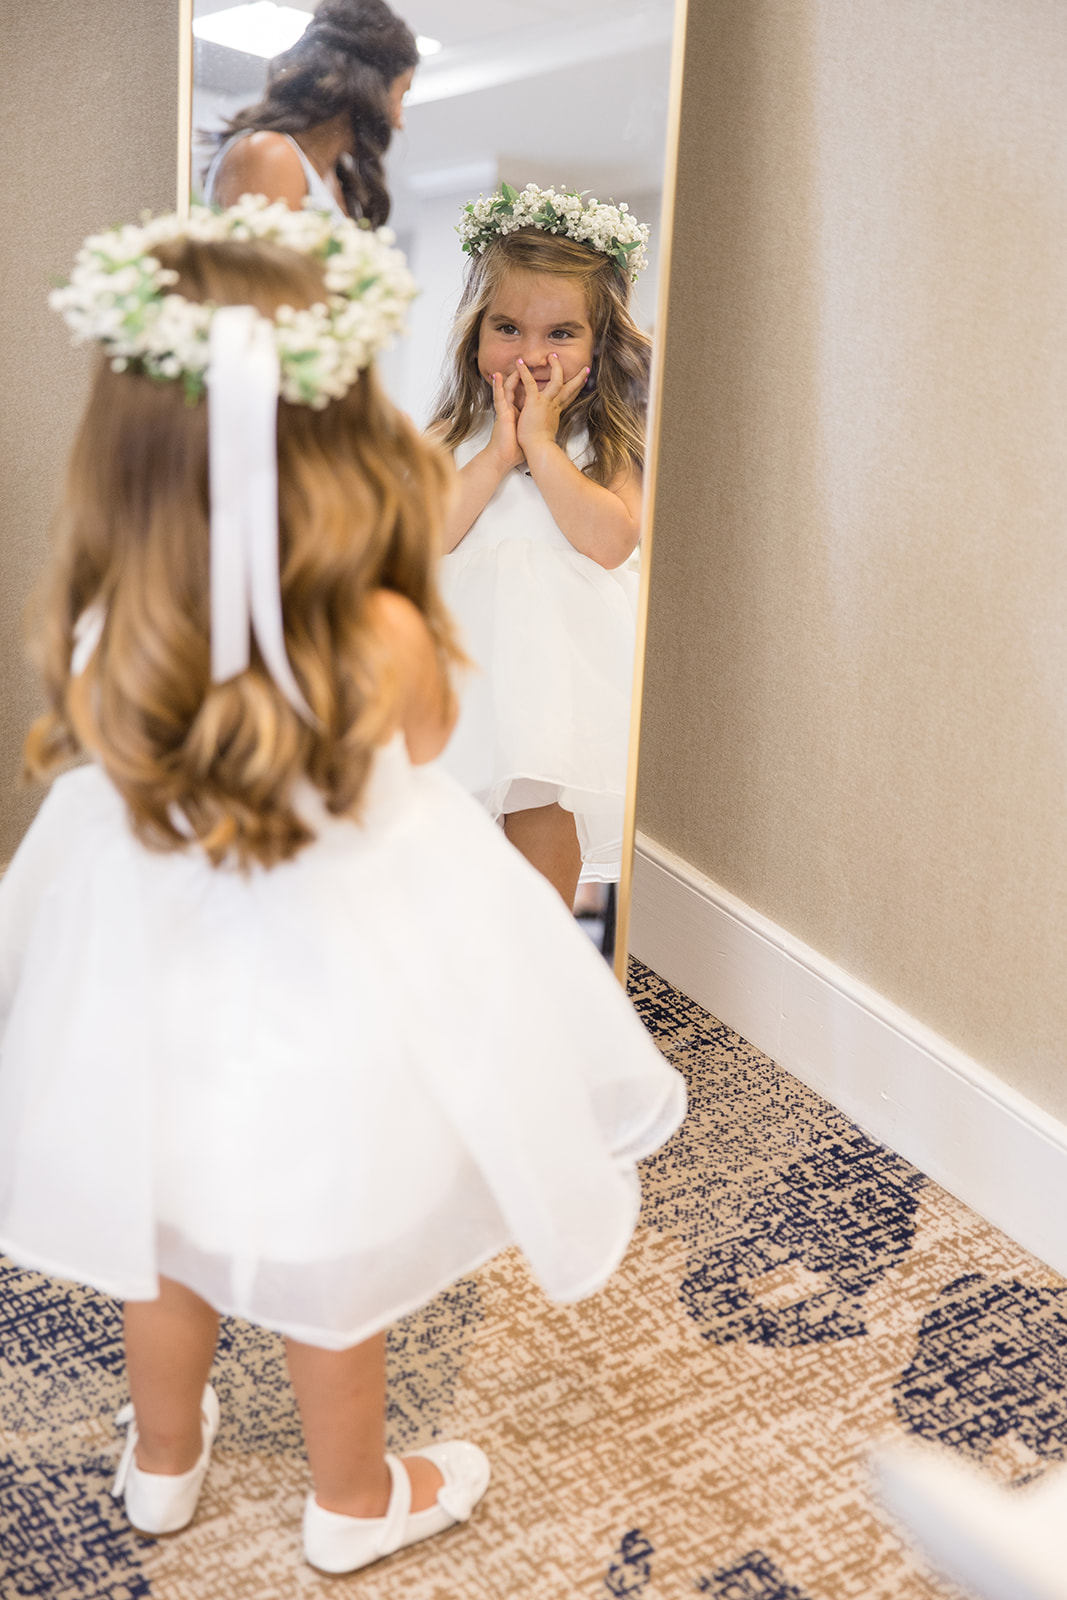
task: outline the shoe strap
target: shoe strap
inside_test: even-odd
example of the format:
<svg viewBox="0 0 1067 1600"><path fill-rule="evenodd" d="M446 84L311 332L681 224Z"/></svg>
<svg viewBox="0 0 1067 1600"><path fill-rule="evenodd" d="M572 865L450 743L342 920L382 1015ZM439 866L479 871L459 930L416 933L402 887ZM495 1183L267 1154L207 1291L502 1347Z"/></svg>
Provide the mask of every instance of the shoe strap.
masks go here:
<svg viewBox="0 0 1067 1600"><path fill-rule="evenodd" d="M391 1495L378 1545L379 1556L386 1556L401 1548L406 1531L412 1496L410 1479L400 1460L388 1453L385 1458L392 1481Z"/></svg>
<svg viewBox="0 0 1067 1600"><path fill-rule="evenodd" d="M138 1441L138 1434L132 1403L126 1403L116 1415L114 1420L117 1426L128 1425L126 1437L111 1491L113 1497L118 1498L123 1494Z"/></svg>
<svg viewBox="0 0 1067 1600"><path fill-rule="evenodd" d="M127 1435L117 1468L111 1494L117 1499L123 1494L134 1457L139 1437L133 1404L130 1400L119 1410L114 1419L116 1426L127 1425ZM202 1402L201 1413L202 1437L203 1442L201 1456L192 1470L196 1471L204 1457L204 1453L210 1449L211 1439L209 1431L210 1426L206 1405ZM208 1391L209 1385L205 1390L205 1401Z"/></svg>

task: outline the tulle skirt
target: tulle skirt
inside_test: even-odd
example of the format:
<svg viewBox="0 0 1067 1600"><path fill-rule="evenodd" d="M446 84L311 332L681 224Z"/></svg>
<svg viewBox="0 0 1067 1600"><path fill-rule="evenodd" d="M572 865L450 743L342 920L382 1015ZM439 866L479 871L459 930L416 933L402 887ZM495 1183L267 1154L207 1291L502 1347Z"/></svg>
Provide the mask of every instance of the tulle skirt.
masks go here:
<svg viewBox="0 0 1067 1600"><path fill-rule="evenodd" d="M476 665L462 686L460 719L442 761L446 768L496 819L509 812L555 802L574 814L583 863L582 880L617 881L621 861L638 584L638 573L627 568L607 570L563 543L516 538L493 544L463 541L440 565L444 600L459 622L467 650Z"/></svg>
<svg viewBox="0 0 1067 1600"><path fill-rule="evenodd" d="M548 1295L569 1301L602 1285L625 1250L639 1209L635 1161L661 1144L684 1115L683 1083L656 1050L604 963L548 887L458 786L436 767L411 768L399 739L380 754L360 824L329 817L309 794L307 805L318 838L292 863L247 874L211 868L198 851L152 854L132 837L120 797L100 770L85 767L57 781L0 887L0 1247L20 1263L130 1299L154 1298L161 1272L188 1285L217 1307L311 1343L338 1349L368 1337L513 1241L520 1245Z"/></svg>

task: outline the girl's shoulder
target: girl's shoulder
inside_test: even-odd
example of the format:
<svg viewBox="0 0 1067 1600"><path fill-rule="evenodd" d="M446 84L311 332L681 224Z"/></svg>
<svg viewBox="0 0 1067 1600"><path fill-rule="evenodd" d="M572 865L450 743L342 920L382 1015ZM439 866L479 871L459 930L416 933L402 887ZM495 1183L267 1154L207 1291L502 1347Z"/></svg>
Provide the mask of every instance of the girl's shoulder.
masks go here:
<svg viewBox="0 0 1067 1600"><path fill-rule="evenodd" d="M423 637L429 639L429 628L420 610L408 597L392 589L376 588L368 595L365 603L368 623L373 631L387 643L394 644L402 651Z"/></svg>
<svg viewBox="0 0 1067 1600"><path fill-rule="evenodd" d="M397 709L398 721L390 727L403 733L411 762L419 765L440 755L455 722L455 704L439 649L426 617L413 601L393 590L377 589L367 598L366 621L388 658L399 690Z"/></svg>
<svg viewBox="0 0 1067 1600"><path fill-rule="evenodd" d="M364 614L368 628L391 661L405 691L424 686L438 677L438 655L432 632L426 618L416 604L404 595L391 589L380 588L371 592L366 599Z"/></svg>

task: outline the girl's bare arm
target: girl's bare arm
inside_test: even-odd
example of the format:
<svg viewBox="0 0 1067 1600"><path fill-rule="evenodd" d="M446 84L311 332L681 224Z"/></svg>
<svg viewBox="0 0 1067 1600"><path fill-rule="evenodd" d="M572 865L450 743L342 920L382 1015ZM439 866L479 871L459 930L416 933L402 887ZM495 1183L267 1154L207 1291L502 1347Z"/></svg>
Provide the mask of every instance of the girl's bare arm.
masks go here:
<svg viewBox="0 0 1067 1600"><path fill-rule="evenodd" d="M480 515L505 477L508 469L502 468L486 447L457 472L455 491L443 526L443 548L446 553L455 549Z"/></svg>
<svg viewBox="0 0 1067 1600"><path fill-rule="evenodd" d="M493 378L494 427L488 444L457 472L456 489L444 526L443 542L446 553L455 549L480 515L509 471L523 462L523 453L516 439L516 417L513 401L519 374L513 373L506 381L498 373Z"/></svg>
<svg viewBox="0 0 1067 1600"><path fill-rule="evenodd" d="M403 732L410 760L416 765L432 761L444 749L455 723L458 707L446 672L440 660L430 631L419 609L404 596L389 590L378 590L369 601L372 625L385 641L396 664L400 683L399 728Z"/></svg>
<svg viewBox="0 0 1067 1600"><path fill-rule="evenodd" d="M585 384L588 368L564 384L561 366L554 352L548 359L554 370L547 387L541 392L526 367L520 361L519 374L526 391L517 426L517 437L532 475L558 527L575 548L608 570L618 567L628 559L639 542L643 477L636 467L617 477L608 487L595 483L579 470L555 440L562 411Z"/></svg>
<svg viewBox="0 0 1067 1600"><path fill-rule="evenodd" d="M573 547L609 571L624 564L639 542L641 527L642 475L635 467L605 488L585 476L554 441L547 440L530 447L527 454L530 471L556 523Z"/></svg>

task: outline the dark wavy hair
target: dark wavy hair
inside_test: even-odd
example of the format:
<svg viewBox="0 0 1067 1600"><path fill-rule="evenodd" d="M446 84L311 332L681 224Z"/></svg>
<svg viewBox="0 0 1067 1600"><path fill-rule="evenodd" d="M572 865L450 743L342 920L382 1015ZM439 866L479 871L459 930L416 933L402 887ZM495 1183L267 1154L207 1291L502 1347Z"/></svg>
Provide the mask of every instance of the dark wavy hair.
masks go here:
<svg viewBox="0 0 1067 1600"><path fill-rule="evenodd" d="M296 134L346 112L351 119L354 155L338 161L337 175L349 214L379 227L388 219L390 202L381 164L392 135L388 95L395 78L417 65L419 58L414 34L383 0L322 0L301 38L288 51L271 60L264 100L231 118L223 137L248 130Z"/></svg>
<svg viewBox="0 0 1067 1600"><path fill-rule="evenodd" d="M643 469L652 340L634 323L629 310L631 283L612 258L580 242L529 227L498 237L470 259L449 342L445 374L435 401L429 426L443 447L451 449L478 430L493 408L492 393L477 367L481 323L498 289L511 274L559 276L579 283L585 295L594 339L593 369L588 385L564 410L557 438L562 445L585 430L593 458L583 472L594 481L606 486L628 469Z"/></svg>

